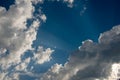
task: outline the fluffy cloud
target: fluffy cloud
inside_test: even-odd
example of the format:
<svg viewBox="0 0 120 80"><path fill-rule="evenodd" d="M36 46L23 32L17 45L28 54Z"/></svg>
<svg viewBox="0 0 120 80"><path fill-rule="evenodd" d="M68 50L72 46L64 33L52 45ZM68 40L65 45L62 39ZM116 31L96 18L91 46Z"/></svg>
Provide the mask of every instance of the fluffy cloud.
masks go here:
<svg viewBox="0 0 120 80"><path fill-rule="evenodd" d="M32 42L36 40L37 31L40 25L40 23L39 19L44 21L45 22L47 18L46 17L44 14L36 15L32 14L35 12L35 8L32 4L37 5L37 3L42 3L45 1L43 0L15 0L15 4L10 6L10 9L7 11L4 7L0 7L0 74L1 72L0 77L3 80L12 80L14 79L19 80L19 75L21 71L27 73L27 68L31 60L35 61L38 64L42 64L45 62L50 61L51 57L51 55L53 52L54 51L49 48L44 50L43 47L39 47L37 51L38 52L32 52L34 53L33 56L28 58L24 60L20 60L22 59L21 56L22 56L29 50L33 50L32 44L34 43ZM26 25L30 23L27 23L28 18L29 19L33 20L31 24L31 25L28 26ZM39 17L38 19L36 18Z"/></svg>
<svg viewBox="0 0 120 80"><path fill-rule="evenodd" d="M28 58L23 61L21 57L22 56L24 55L26 51L31 50L33 50L32 44L34 43L32 42L36 40L37 31L40 25L40 22L33 14L35 10L34 5L33 7L34 2L36 4L39 2L41 2L41 0L36 0L38 1L32 0L15 0L15 4L10 6L10 9L7 11L4 7L0 7L0 74L1 72L0 76L1 80L19 80L19 71L21 71L25 72L27 69L27 67L30 62L31 58ZM50 60L50 56L52 53L54 51L49 48L45 50L47 51L40 51L40 47L39 49L35 55L33 57L38 60L36 60L36 61L42 64L43 63ZM28 26L26 25L30 23L27 23L28 18L29 19L33 20L30 26ZM45 15L40 15L43 17L41 17L45 22L46 18ZM41 54L41 53L45 53L46 54ZM42 56L46 56L45 58ZM40 57L40 61L39 59Z"/></svg>
<svg viewBox="0 0 120 80"><path fill-rule="evenodd" d="M43 48L44 47L39 46L36 53L33 54L35 55L31 58L37 63L35 64L42 64L46 62L50 61L50 60L52 57L51 56L54 50L52 50L49 48L48 47L45 51Z"/></svg>
<svg viewBox="0 0 120 80"><path fill-rule="evenodd" d="M42 64L45 62L50 61L53 52L54 51L49 48L44 50L43 47L38 47L37 51L34 51L34 49L32 46L34 40L36 40L37 31L40 25L40 22L33 14L35 10L34 6L31 4L37 4L38 2L43 3L43 0L16 0L14 6L13 4L7 12L4 7L0 7L0 72L0 76L1 80L17 80L21 79L19 78L21 74L28 74L32 76L36 77L36 74L32 74L32 72L28 71L28 66L31 60L36 61L34 62L38 64ZM88 40L84 41L82 45L75 53L71 55L68 62L63 66L60 64L56 64L51 67L46 73L42 75L40 79L41 80L95 80L101 80L105 78L108 80L110 80L113 75L112 73L116 70L111 70L111 66L112 67L116 68L112 65L115 63L119 63L120 59L120 26L115 26L117 27L113 27L113 29L102 34L101 35L98 43L93 42L92 40ZM33 56L31 57L26 58L25 60L21 60L21 56L23 56L27 50L33 51ZM29 19L33 19L32 25L28 26L27 25L27 20ZM64 2L68 2L71 6L74 2L74 0L64 0ZM43 21L47 20L45 15L40 15L40 17ZM37 79L41 76L37 74Z"/></svg>
<svg viewBox="0 0 120 80"><path fill-rule="evenodd" d="M112 66L111 74L109 75L108 80L113 80L120 79L120 64L116 63L115 62Z"/></svg>
<svg viewBox="0 0 120 80"><path fill-rule="evenodd" d="M112 78L111 73L113 72L111 68L114 63L119 63L120 61L120 30L120 26L115 26L109 31L102 33L99 38L99 41L100 42L96 43L91 40L87 40L83 42L82 46L80 46L79 50L75 51L74 54L71 55L68 62L63 66L55 69L55 72L58 68L57 72L58 73L54 73L53 67L57 66L56 65L51 68L48 72L44 74L41 80L106 80L111 80L110 75Z"/></svg>
<svg viewBox="0 0 120 80"><path fill-rule="evenodd" d="M29 63L30 63L31 58L26 58L23 62L19 63L15 68L15 71L26 71Z"/></svg>
<svg viewBox="0 0 120 80"><path fill-rule="evenodd" d="M9 60L7 61L3 59L9 58L7 59L11 58L12 59L11 55L15 55L17 54L15 53L19 53L17 55L16 57L18 57L27 50L31 48L32 41L35 40L36 32L35 28L32 27L32 26L28 29L26 25L27 23L26 24L27 19L32 18L32 14L34 10L34 9L31 2L29 1L31 0L25 0L27 1L21 0L17 0L15 5L12 5L8 11L4 10L6 9L2 7L0 7L1 14L0 15L0 29L1 27L0 32L0 48L2 49L6 49L11 54L9 55L7 55L2 58L0 64L3 61L9 62ZM35 33L33 34L30 33ZM26 39L29 38L28 40ZM25 30L27 31L24 31Z"/></svg>
<svg viewBox="0 0 120 80"><path fill-rule="evenodd" d="M54 50L49 49L51 48L43 49L44 48L39 46L37 50L37 52L33 51L31 52L33 52L33 56L31 57L25 58L25 60L23 60L16 65L13 66L12 73L9 74L9 71L3 72L2 70L2 74L0 76L2 79L3 80L15 80L13 79L17 80L21 80L20 77L20 76L25 75L38 78L40 77L40 74L37 74L33 72L34 68L33 70L34 67L33 66L29 66L30 62L33 61L36 63L34 64L39 64L40 65L46 62L50 61L51 57L51 53L52 54Z"/></svg>

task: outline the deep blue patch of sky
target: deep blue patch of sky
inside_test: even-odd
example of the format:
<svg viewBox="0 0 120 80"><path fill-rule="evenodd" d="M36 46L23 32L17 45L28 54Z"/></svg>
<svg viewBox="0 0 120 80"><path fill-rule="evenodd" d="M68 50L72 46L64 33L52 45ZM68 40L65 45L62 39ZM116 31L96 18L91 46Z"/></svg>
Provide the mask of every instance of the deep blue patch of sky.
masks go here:
<svg viewBox="0 0 120 80"><path fill-rule="evenodd" d="M85 3L84 0L81 4L81 2L77 3L78 2L74 3L77 5L73 8L70 8L66 6L66 4L61 3L63 2L53 2L45 1L44 4L37 6L37 8L42 7L42 9L43 13L47 16L47 20L46 23L42 24L38 32L37 39L35 43L35 45L41 45L47 48L48 47L55 49L55 53L52 55L53 59L52 61L54 62L63 63L66 61L69 54L70 53L76 49L81 45L81 42L87 39L91 39L95 41L96 43L98 40L99 34L110 29L114 26L120 24L120 20L119 22L120 17L119 12L120 14L119 5L120 0L101 0L97 1L93 0L89 0L86 5L87 9L83 15L81 16L80 17L80 12Z"/></svg>
<svg viewBox="0 0 120 80"><path fill-rule="evenodd" d="M8 10L10 6L10 5L14 4L15 0L0 0L0 6L4 7Z"/></svg>
<svg viewBox="0 0 120 80"><path fill-rule="evenodd" d="M46 1L42 6L42 11L46 14L47 18L47 20L45 24L44 23L40 29L40 31L46 31L48 35L49 34L50 34L55 37L59 39L60 40L64 41L64 43L69 44L69 47L73 47L71 48L76 49L81 43L83 41L87 39L91 39L97 42L97 40L100 34L101 33L110 29L114 26L120 24L119 18L120 18L119 12L120 14L119 5L120 0L101 0L97 1L93 0L89 0L87 6L87 10L85 12L82 16L80 16L81 6L84 6L82 5L77 5L77 6L73 8L69 8L65 5L67 4L62 4L62 2L50 2ZM50 40L49 36L46 37L44 36L44 39L49 40ZM41 35L40 37L46 33L42 33L44 34L39 34ZM62 46L62 47L66 48L63 46ZM54 40L53 41L54 43Z"/></svg>

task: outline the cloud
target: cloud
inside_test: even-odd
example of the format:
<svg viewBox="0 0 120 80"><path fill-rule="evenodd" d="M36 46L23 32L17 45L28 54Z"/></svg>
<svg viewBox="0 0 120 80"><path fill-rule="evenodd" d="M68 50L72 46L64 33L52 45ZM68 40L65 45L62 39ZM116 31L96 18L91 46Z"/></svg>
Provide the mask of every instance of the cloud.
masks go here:
<svg viewBox="0 0 120 80"><path fill-rule="evenodd" d="M43 0L15 0L15 4L10 6L9 10L7 10L3 7L0 7L0 74L1 72L0 76L2 80L12 80L14 79L19 80L20 71L21 72L23 72L25 74L29 72L30 71L27 71L28 66L31 60L35 61L36 64L42 64L51 60L51 56L54 50L49 49L51 48L43 49L43 47L39 47L37 51L38 52L33 51L34 49L32 46L34 41L36 40L37 31L39 27L41 22L40 21L41 19L44 23L46 21L47 17L43 14L34 15L35 9L35 5L39 4L37 3L42 3L45 1ZM34 52L33 56L25 59L23 61L21 57L29 50ZM33 20L29 26L26 25L30 24L26 21L29 19ZM41 10L40 11L41 13Z"/></svg>
<svg viewBox="0 0 120 80"><path fill-rule="evenodd" d="M71 4L75 1L73 0L64 0L64 2L67 2Z"/></svg>
<svg viewBox="0 0 120 80"><path fill-rule="evenodd" d="M30 71L29 72L28 66L32 60L37 64L42 64L51 60L51 56L54 50L50 49L51 48L43 49L43 47L38 47L37 52L36 49L32 47L33 43L36 39L37 31L40 25L40 21L33 14L35 11L33 4L35 5L38 3L43 3L43 0L16 0L14 5L11 5L10 9L7 11L4 7L0 7L0 72L0 76L1 80L20 80L20 75L29 75L37 78L41 77L40 80L87 80L102 79L107 78L112 76L111 73L112 72L111 68L114 63L119 63L120 59L120 54L119 56L120 50L120 26L113 27L113 29L102 34L99 38L99 42L97 43L93 42L92 40L88 40L84 41L81 47L70 56L69 60L64 66L60 64L56 64L51 67L52 68L47 71L49 72L44 73L42 76L38 74L38 75L32 73L34 72ZM28 50L33 52L33 56L22 60L21 56L23 56ZM71 5L73 5L74 1L75 0L64 0ZM30 26L27 26L27 20L29 19L33 20ZM39 16L44 21L47 19L45 15L44 14Z"/></svg>
<svg viewBox="0 0 120 80"><path fill-rule="evenodd" d="M44 0L31 0L34 4L43 3L44 3Z"/></svg>
<svg viewBox="0 0 120 80"><path fill-rule="evenodd" d="M35 52L32 58L36 63L37 64L42 64L51 60L52 57L51 56L54 50L52 50L49 48L48 47L45 51L42 46L39 46L36 53Z"/></svg>
<svg viewBox="0 0 120 80"><path fill-rule="evenodd" d="M68 3L68 7L72 8L73 6L74 0L62 0L66 3Z"/></svg>
<svg viewBox="0 0 120 80"><path fill-rule="evenodd" d="M112 66L111 74L109 75L108 80L113 80L120 79L120 64L116 63L115 62Z"/></svg>
<svg viewBox="0 0 120 80"><path fill-rule="evenodd" d="M66 4L67 4L67 5L69 8L73 8L75 0L46 0L48 1L55 2L53 1L62 2ZM44 2L44 1L43 0L43 2Z"/></svg>
<svg viewBox="0 0 120 80"><path fill-rule="evenodd" d="M30 63L31 58L26 58L25 60L20 63L15 67L15 71L26 71L29 63Z"/></svg>
<svg viewBox="0 0 120 80"><path fill-rule="evenodd" d="M44 14L39 17L45 22L47 18Z"/></svg>
<svg viewBox="0 0 120 80"><path fill-rule="evenodd" d="M111 69L113 64L118 63L120 62L120 31L120 27L119 25L114 27L109 31L105 32L101 34L99 38L99 42L98 43L94 42L91 40L87 40L83 42L79 49L80 50L75 51L70 57L68 62L63 66L59 68L57 68L57 73L54 73L53 70L56 65L55 65L47 72L46 72L40 80L102 80L106 79L107 80L112 80L108 77L110 77L112 71ZM56 71L56 68L55 69Z"/></svg>
<svg viewBox="0 0 120 80"><path fill-rule="evenodd" d="M15 4L10 6L10 9L7 11L4 7L0 7L0 74L1 72L0 76L1 80L19 80L19 75L21 71L26 73L27 71L28 64L30 63L31 59L34 59L36 60L36 63L40 63L41 64L50 60L51 59L51 55L53 51L49 48L44 51L41 51L40 48L39 48L32 58L31 57L27 58L24 60L22 60L21 56L22 56L29 50L33 51L31 50L35 49L32 47L33 43L36 39L37 32L40 25L40 20L34 16L35 9L33 5L34 3L35 5L39 2L41 2L41 0L15 0ZM28 26L26 25L30 23L27 23L28 18L29 19L33 20L31 24L31 25ZM43 14L39 14L43 17L41 17L44 21L46 20L46 16ZM43 53L45 54L42 54Z"/></svg>

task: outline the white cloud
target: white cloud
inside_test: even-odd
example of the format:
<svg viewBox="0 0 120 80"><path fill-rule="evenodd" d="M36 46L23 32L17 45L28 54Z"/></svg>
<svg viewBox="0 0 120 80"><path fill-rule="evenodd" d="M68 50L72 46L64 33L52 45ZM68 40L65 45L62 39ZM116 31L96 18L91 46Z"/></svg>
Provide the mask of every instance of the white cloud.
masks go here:
<svg viewBox="0 0 120 80"><path fill-rule="evenodd" d="M65 3L68 3L68 7L71 7L72 9L74 1L75 0L64 0Z"/></svg>
<svg viewBox="0 0 120 80"><path fill-rule="evenodd" d="M67 2L71 4L75 1L73 0L64 0L64 2Z"/></svg>
<svg viewBox="0 0 120 80"><path fill-rule="evenodd" d="M4 7L0 7L0 57L0 67L1 71L0 78L3 80L13 80L13 79L17 80L19 79L18 76L19 74L20 73L15 73L14 70L17 71L26 71L26 69L30 61L30 58L26 59L24 60L26 61L21 62L21 57L26 51L31 50L33 49L32 45L34 40L36 40L37 31L40 25L40 21L33 16L33 12L35 11L34 5L33 7L32 2L34 2L34 0L16 0L14 5L11 5L9 10L7 11ZM51 52L52 54L52 51L49 47L44 53L49 56L48 57L46 56L42 63L45 61L49 61L49 57ZM27 21L29 19L31 19L34 18L34 20L32 24L28 27L27 24L28 24ZM8 71L12 68L10 67L14 68L13 71L13 73L11 73ZM45 16L41 17L45 20L46 18ZM39 54L40 57L40 55L44 56L45 55ZM41 0L37 1L40 2L41 2ZM36 58L38 58L37 56ZM14 78L18 78L16 79ZM46 59L48 60L45 60Z"/></svg>
<svg viewBox="0 0 120 80"><path fill-rule="evenodd" d="M6 74L7 73L1 72L0 76L1 80L4 80L4 78Z"/></svg>
<svg viewBox="0 0 120 80"><path fill-rule="evenodd" d="M27 71L28 64L30 63L31 58L28 58L26 59L19 64L15 67L15 71Z"/></svg>
<svg viewBox="0 0 120 80"><path fill-rule="evenodd" d="M75 53L71 55L68 62L62 67L58 68L57 73L53 73L56 68L55 69L53 68L54 66L47 72L46 72L40 80L108 80L108 78L111 74L111 69L113 64L115 63L119 63L120 61L120 30L120 26L115 26L114 28L109 31L102 33L102 35L100 35L99 41L98 43L92 42L94 41L88 40L84 41L82 45L79 49L79 50L75 52ZM111 80L110 78L109 80Z"/></svg>
<svg viewBox="0 0 120 80"><path fill-rule="evenodd" d="M3 80L19 80L19 76L21 71L25 74L29 74L27 73L29 72L27 68L31 60L32 59L36 61L36 63L41 64L50 60L51 59L51 55L53 51L49 48L48 48L45 50L41 47L38 48L37 52L35 52L33 57L30 57L24 60L25 61L21 60L21 56L23 56L24 55L26 51L30 50L34 50L33 49L32 45L34 40L36 40L37 31L40 25L40 21L34 16L33 17L33 13L35 10L34 6L32 5L32 1L35 5L36 4L41 2L41 0L36 0L38 1L32 0L16 0L15 3L15 5L11 5L10 9L7 12L6 9L4 7L0 7L0 57L0 67L1 71L0 78ZM27 21L28 19L32 19L33 18L34 20L30 26L28 28L27 23L28 25ZM46 16L43 14L39 14L40 18L44 21L46 20ZM12 73L11 70L11 66L12 68ZM41 50L42 49L44 50Z"/></svg>
<svg viewBox="0 0 120 80"><path fill-rule="evenodd" d="M55 64L54 67L53 65L49 71L51 71L51 72L59 74L59 70L62 68L62 64Z"/></svg>
<svg viewBox="0 0 120 80"><path fill-rule="evenodd" d="M48 47L45 51L42 46L39 46L36 53L35 52L33 58L32 56L33 61L34 59L37 64L42 64L51 60L52 57L51 56L54 50L52 50L49 48Z"/></svg>
<svg viewBox="0 0 120 80"><path fill-rule="evenodd" d="M60 73L59 73L61 69L62 70L63 67L61 64L56 64L51 67L51 69L48 70L48 72L45 73L45 74L41 77L40 80L60 80L61 78L60 77L61 75L59 75ZM59 76L58 76L59 75ZM59 77L59 78L58 78Z"/></svg>
<svg viewBox="0 0 120 80"><path fill-rule="evenodd" d="M112 68L110 76L108 76L108 80L115 80L120 79L120 64L116 63L115 62L112 66Z"/></svg>
<svg viewBox="0 0 120 80"><path fill-rule="evenodd" d="M32 18L32 14L34 10L34 9L30 0L16 0L16 4L11 6L9 10L7 11L6 12L5 8L0 7L1 10L0 11L4 14L1 14L0 19L0 47L1 48L7 49L9 51L10 55L8 55L5 57L1 58L0 64L2 61L6 61L6 63L8 63L14 59L15 59L14 56L18 60L21 54L23 54L26 50L30 49L33 41L35 40L36 36L36 32L35 28L32 28L32 26L28 29L27 30L26 22L28 18ZM5 59L7 58L8 60ZM15 60L13 60L15 61L17 61ZM25 30L27 31L24 31Z"/></svg>
<svg viewBox="0 0 120 80"><path fill-rule="evenodd" d="M38 4L39 3L43 4L44 2L44 0L31 0L34 4Z"/></svg>
<svg viewBox="0 0 120 80"><path fill-rule="evenodd" d="M20 75L19 71L23 71L24 75L29 73L29 71L27 71L28 64L30 63L31 59L36 61L35 62L38 64L42 64L45 62L50 61L53 52L54 51L49 48L48 48L44 50L43 47L39 47L36 53L35 51L34 54L32 58L30 57L26 59L23 61L21 61L21 57L25 52L29 50L33 50L33 49L32 45L34 40L36 40L37 30L39 27L40 23L38 19L35 19L32 24L28 27L27 25L26 27L27 21L27 19L31 19L34 18L33 13L35 10L34 5L33 7L32 2L36 5L39 1L41 3L44 1L40 0L16 0L15 5L12 5L8 11L3 7L0 7L0 57L1 55L0 59L0 76L1 80L19 80L19 75ZM84 41L81 47L69 58L69 62L67 62L64 66L57 64L53 66L44 74L43 75L40 80L87 80L100 79L106 77L108 77L110 73L111 65L120 61L120 54L119 56L120 50L120 26L117 26L113 28L113 29L102 34L101 35L98 43L94 43L93 41L89 40ZM68 3L72 6L74 2L74 0L65 0L63 1ZM41 18L44 22L46 20L46 16L41 14ZM11 67L15 69L8 71L12 68ZM32 76L37 76L33 74L32 74ZM31 71L30 74L32 73Z"/></svg>
<svg viewBox="0 0 120 80"><path fill-rule="evenodd" d="M5 54L7 50L5 48L1 48L0 50L0 54L2 57L2 54Z"/></svg>
<svg viewBox="0 0 120 80"><path fill-rule="evenodd" d="M44 14L39 17L45 22L46 20L47 19L45 15Z"/></svg>

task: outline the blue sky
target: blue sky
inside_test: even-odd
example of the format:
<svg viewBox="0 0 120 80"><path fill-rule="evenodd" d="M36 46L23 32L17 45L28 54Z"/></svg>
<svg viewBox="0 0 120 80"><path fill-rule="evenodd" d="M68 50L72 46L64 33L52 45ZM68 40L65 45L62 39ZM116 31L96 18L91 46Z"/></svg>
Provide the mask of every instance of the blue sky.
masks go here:
<svg viewBox="0 0 120 80"><path fill-rule="evenodd" d="M90 39L96 42L98 41L99 34L110 29L115 25L118 25L119 23L119 18L117 17L120 17L117 5L118 1L107 1L101 0L103 1L97 1L91 0L87 2L85 2L83 1L84 4L79 5L80 1L79 3L76 3L76 7L70 8L66 6L66 4L61 3L63 2L50 2L46 1L43 5L42 3L42 9L43 13L45 13L47 17L47 21L45 23L44 22L39 30L39 31L38 35L40 44L45 46L53 48L56 47L56 49L55 53L56 53L55 57L59 56L58 57L54 59L59 60L59 57L65 55L68 56L76 50L81 45L82 41L87 40L85 39ZM83 7L85 4L87 8L81 17L80 13L83 9ZM62 62L64 58L60 60ZM66 61L66 57L65 58L65 59L64 63Z"/></svg>
<svg viewBox="0 0 120 80"><path fill-rule="evenodd" d="M119 6L119 4L117 5L118 1L112 1L112 0L108 2L108 1L101 0L103 1L97 1L91 0L86 3L87 9L83 15L81 17L80 15L80 11L83 9L79 8L84 4L75 6L77 7L71 8L67 7L66 5L61 3L55 2L48 2L46 1L45 5L44 3L42 9L45 14L46 14L47 18L47 20L45 24L44 23L40 29L42 31L46 31L49 35L49 33L54 36L61 40L62 40L68 44L75 49L76 48L81 44L81 42L87 39L91 39L95 41L97 41L98 38L100 34L101 33L108 30L112 28L112 26L120 24L119 23L119 8L117 6Z"/></svg>
<svg viewBox="0 0 120 80"><path fill-rule="evenodd" d="M3 40L0 40L0 49L5 49L8 51L4 52L3 53L7 54L7 52L18 51L22 49L23 49L24 52L20 55L23 58L20 57L21 61L27 65L27 69L23 71L15 70L22 67L22 62L15 63L10 66L12 68L8 68L5 70L9 70L9 69L15 73L20 72L20 79L18 80L24 80L29 79L34 80L38 78L42 80L40 77L41 75L44 80L55 80L53 79L48 79L43 76L52 75L53 77L55 76L51 74L53 69L57 68L58 70L62 65L64 71L60 70L59 73L60 73L61 76L66 75L72 70L77 70L76 75L70 74L70 79L66 78L58 78L61 80L76 80L79 75L81 77L77 80L82 79L85 80L91 79L90 80L94 79L90 77L89 76L86 72L86 69L90 73L92 69L94 75L95 73L97 76L90 75L93 77L98 78L104 77L104 75L100 75L100 72L96 73L97 69L93 70L97 63L102 65L101 66L97 66L98 70L102 71L103 67L107 67L109 66L102 63L108 63L110 66L120 60L118 60L119 54L118 56L114 55L110 55L118 52L119 53L119 40L119 26L114 29L110 31L108 31L114 27L112 26L116 26L120 24L120 4L119 6L120 1L118 0L73 0L74 2L73 3L69 3L70 0L66 0L54 1L42 0L45 2L41 3L37 2L37 4L34 4L35 0L29 0L33 2L26 3L22 0L23 1L22 3L21 1L20 6L24 4L24 3L29 5L31 10L31 6L36 8L35 9L35 13L31 11L32 17L29 16L20 20L16 20L18 19L17 14L24 17L27 16L29 14L26 12L25 16L22 13L18 12L21 7L16 9L19 4L16 4L14 0L0 0L0 6L5 7L8 11L8 13L2 14L2 7L1 9L1 13L0 17L3 16L8 18L0 18L5 20L5 22L1 20L0 26L2 27L1 29L1 33L0 38L3 38ZM12 34L13 34L16 33L18 37L18 42L11 41L9 45L7 45L8 41L15 38ZM25 45L28 45L32 47L32 49L28 47L29 48L24 51L24 49L23 48L18 46L18 45L26 43L28 43ZM25 37L27 32L31 31L31 29L35 32L30 32L34 35L29 34L30 38L26 39L26 42L23 37L24 36ZM37 28L32 26L34 21L41 24ZM110 53L111 50L111 54L107 55L113 60L113 63L108 59L107 58L105 52L109 52ZM99 55L98 53L101 53L98 59L94 63L94 58L92 57ZM42 20L41 18L42 14L46 16L46 21ZM85 59L84 56L85 56L88 55L86 60L86 64L83 64L84 60L82 63L81 61ZM81 67L77 64L81 64L83 65L88 67L84 67L81 71ZM12 72L8 72L7 74L11 79ZM28 60L26 59L30 59L29 63L23 61L25 60L22 59ZM25 12L24 8L27 9L25 5L23 6L23 12ZM88 65L89 63L90 63L93 62L94 66ZM14 6L10 9L10 5L16 5L16 7ZM13 29L9 28L9 26L13 26L15 28ZM28 27L25 29L19 26L24 26ZM78 47L80 46L82 47L79 52ZM80 71L85 72L82 76ZM17 13L15 16L10 13ZM77 69L69 68L73 66ZM0 64L5 66L4 62ZM100 42L98 42L98 38L100 38ZM17 24L18 28L17 27L13 24ZM26 70L30 71L27 74ZM5 56L2 54L0 54L0 56ZM101 32L102 33L104 34L100 36ZM15 21L17 22L14 22L14 17L15 17ZM10 19L13 22L9 22ZM105 77L107 76L105 71ZM16 30L18 29L18 34ZM8 31L8 33L7 33L4 31ZM47 73L45 74L40 74L42 73ZM10 35L9 32L10 32L12 33ZM19 30L21 28L23 30ZM114 47L117 45L118 47ZM16 46L19 48L18 50ZM42 46L42 48L40 47L38 46ZM16 52L16 54L18 53L20 52ZM55 74L55 75L59 75L59 74ZM33 5L29 4L32 3ZM84 43L81 42L85 41ZM44 53L45 55L41 54ZM63 65L66 64L66 66ZM1 71L2 73L2 68ZM29 7L28 8L29 11ZM22 8L21 11L22 12Z"/></svg>

